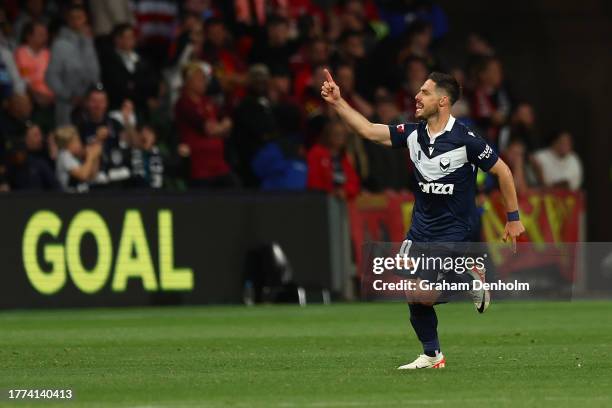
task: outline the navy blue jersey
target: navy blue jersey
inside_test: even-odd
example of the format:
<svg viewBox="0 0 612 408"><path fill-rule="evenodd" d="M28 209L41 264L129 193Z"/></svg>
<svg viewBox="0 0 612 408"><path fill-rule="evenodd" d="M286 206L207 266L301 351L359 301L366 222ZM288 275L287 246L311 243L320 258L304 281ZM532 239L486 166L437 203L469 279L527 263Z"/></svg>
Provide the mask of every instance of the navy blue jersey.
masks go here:
<svg viewBox="0 0 612 408"><path fill-rule="evenodd" d="M487 172L498 160L496 152L480 137L451 116L443 132L431 141L427 131L425 122L395 125L389 126L393 148L408 148L415 169L414 174L416 181L415 201L409 238L418 241L459 242L469 240L477 213L475 203L477 167Z"/></svg>

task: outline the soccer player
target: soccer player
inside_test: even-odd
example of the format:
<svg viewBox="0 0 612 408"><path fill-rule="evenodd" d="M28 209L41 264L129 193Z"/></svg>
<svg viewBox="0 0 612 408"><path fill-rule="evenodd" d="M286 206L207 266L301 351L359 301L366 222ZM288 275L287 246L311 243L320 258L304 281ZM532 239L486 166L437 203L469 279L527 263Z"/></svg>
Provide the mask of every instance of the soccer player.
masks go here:
<svg viewBox="0 0 612 408"><path fill-rule="evenodd" d="M376 143L395 148L407 148L415 168L414 175L420 188L416 189L412 223L405 242L412 243L457 243L470 241L474 219L477 167L497 176L507 211L507 220L503 240L510 240L516 251L516 238L525 230L519 218L516 192L511 171L486 142L472 131L457 121L450 113L451 107L460 97L460 86L453 76L433 71L415 96L416 107L415 118L421 122L394 125L374 124L352 108L341 96L340 89L326 69L326 80L321 87L321 96L343 120L359 135ZM433 306L442 294L433 290L415 290L408 299L411 323L425 351L413 362L399 367L399 369L444 368L446 361L441 351L437 333L437 317ZM471 292L477 312L483 313L488 306L491 297L486 289ZM473 269L467 276L468 280L477 279L484 281L484 270ZM434 276L417 275L417 289L419 280L437 281L437 271Z"/></svg>

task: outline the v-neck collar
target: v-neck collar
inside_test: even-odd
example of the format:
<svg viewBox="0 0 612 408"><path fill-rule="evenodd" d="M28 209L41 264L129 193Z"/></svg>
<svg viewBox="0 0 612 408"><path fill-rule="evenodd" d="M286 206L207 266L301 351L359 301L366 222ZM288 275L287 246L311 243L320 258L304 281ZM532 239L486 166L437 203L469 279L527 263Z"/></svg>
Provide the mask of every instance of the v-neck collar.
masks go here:
<svg viewBox="0 0 612 408"><path fill-rule="evenodd" d="M427 123L425 127L426 132L426 136L428 140L428 144L434 145L436 139L447 131L450 132L455 122L455 118L451 115L449 115L449 118L444 128L439 132L431 137L429 133L428 127Z"/></svg>

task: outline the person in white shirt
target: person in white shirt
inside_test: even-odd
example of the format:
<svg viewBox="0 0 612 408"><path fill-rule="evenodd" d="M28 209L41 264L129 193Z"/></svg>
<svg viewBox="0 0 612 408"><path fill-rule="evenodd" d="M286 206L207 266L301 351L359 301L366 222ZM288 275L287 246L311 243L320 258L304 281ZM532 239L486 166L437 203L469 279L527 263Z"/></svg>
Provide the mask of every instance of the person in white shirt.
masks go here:
<svg viewBox="0 0 612 408"><path fill-rule="evenodd" d="M566 188L574 191L579 189L583 180L583 170L581 160L573 150L573 144L572 135L567 131L561 131L556 133L549 147L538 151L534 154L533 161L543 186L552 187Z"/></svg>

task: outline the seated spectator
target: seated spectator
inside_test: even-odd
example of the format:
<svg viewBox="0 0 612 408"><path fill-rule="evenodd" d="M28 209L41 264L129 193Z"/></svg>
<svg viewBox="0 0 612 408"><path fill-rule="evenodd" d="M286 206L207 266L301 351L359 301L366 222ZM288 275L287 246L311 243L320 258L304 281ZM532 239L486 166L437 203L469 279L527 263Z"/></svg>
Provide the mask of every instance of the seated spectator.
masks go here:
<svg viewBox="0 0 612 408"><path fill-rule="evenodd" d="M332 121L327 124L324 129L321 142L312 147L307 156L308 173L307 180L307 189L324 191L339 197L350 200L356 197L360 189L360 182L357 174L346 152L346 146L348 134L348 130L344 124L338 121Z"/></svg>
<svg viewBox="0 0 612 408"><path fill-rule="evenodd" d="M82 142L87 145L97 142L102 143L103 150L100 162L99 174L93 186L98 187L122 187L129 183L130 176L129 153L129 132L133 131L130 118L134 112L131 104L126 105L125 118L124 123L128 125L124 128L117 120L110 117L108 110L108 97L104 88L99 84L90 88L85 97L83 108L75 114L74 122L78 129Z"/></svg>
<svg viewBox="0 0 612 408"><path fill-rule="evenodd" d="M88 145L84 148L80 137L76 128L72 126L65 126L57 129L55 133L55 137L58 148L58 154L56 162L56 176L63 190L67 192L76 192L80 193L89 191L89 184L96 178L100 163L100 159L102 152L102 146L100 142L94 142Z"/></svg>
<svg viewBox="0 0 612 408"><path fill-rule="evenodd" d="M174 108L176 125L181 141L189 147L191 154L191 179L190 184L194 187L219 188L237 187L237 181L225 159L225 152L224 139L229 133L232 128L232 121L227 117L220 117L215 106L206 95L206 91L209 79L206 75L206 69L201 63L193 62L185 66L183 73L183 87L181 95Z"/></svg>
<svg viewBox="0 0 612 408"><path fill-rule="evenodd" d="M110 109L119 109L125 100L129 99L134 103L136 111L141 116L146 111L148 99L157 97L159 79L155 72L141 55L135 51L136 39L133 27L128 24L119 24L114 29L112 33L114 48L104 57L104 62L101 66L102 72L102 80L109 97Z"/></svg>
<svg viewBox="0 0 612 408"><path fill-rule="evenodd" d="M99 81L99 67L98 60L91 37L85 9L81 6L73 5L67 13L67 26L61 29L52 46L50 60L46 75L47 84L55 94L56 98L55 109L55 121L58 126L69 124L73 108L80 105L90 86Z"/></svg>
<svg viewBox="0 0 612 408"><path fill-rule="evenodd" d="M58 190L60 187L53 170L49 162L33 154L29 153L27 145L22 141L17 142L9 151L7 162L7 171L6 178L10 186L11 190L35 190L39 191L46 190Z"/></svg>
<svg viewBox="0 0 612 408"><path fill-rule="evenodd" d="M45 80L45 75L49 64L50 54L49 50L47 46L48 35L46 26L40 23L32 22L25 25L22 36L23 44L15 50L15 61L21 76L28 85L28 89L34 100L38 105L45 106L50 105L54 100L54 93L48 86Z"/></svg>
<svg viewBox="0 0 612 408"><path fill-rule="evenodd" d="M499 131L508 118L511 111L510 97L503 86L503 72L501 63L496 57L482 57L479 61L476 70L476 84L471 96L471 108L472 116L476 124L481 131L483 137L493 144L497 146Z"/></svg>
<svg viewBox="0 0 612 408"><path fill-rule="evenodd" d="M579 189L582 183L583 175L582 163L577 155L573 150L573 144L572 135L567 131L561 131L554 134L549 147L538 151L534 155L533 162L542 185L549 187L567 188L574 191Z"/></svg>

